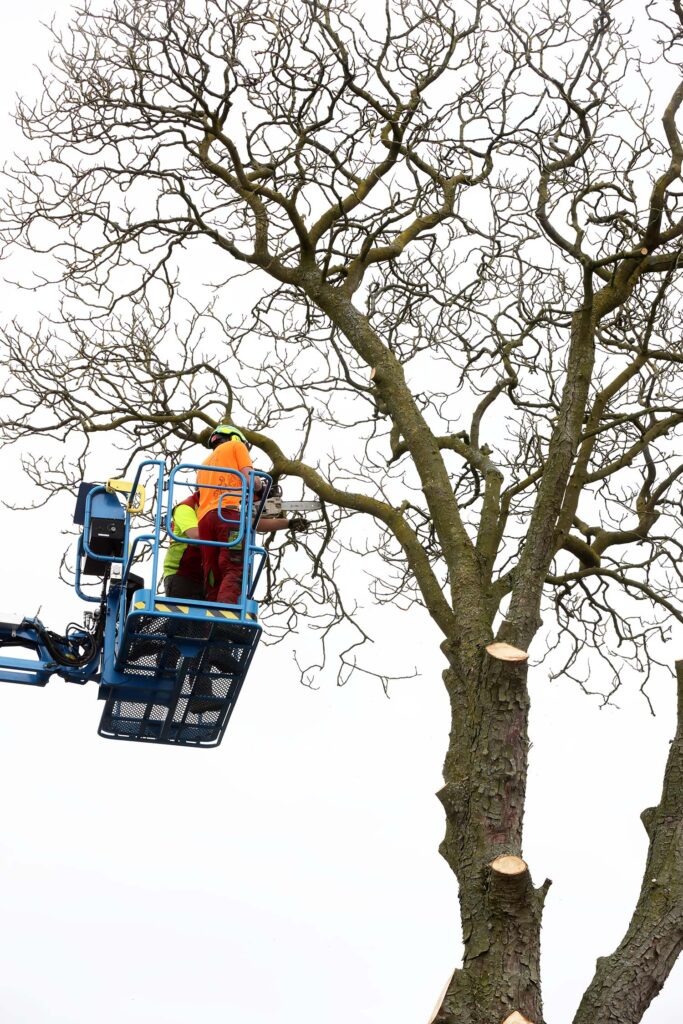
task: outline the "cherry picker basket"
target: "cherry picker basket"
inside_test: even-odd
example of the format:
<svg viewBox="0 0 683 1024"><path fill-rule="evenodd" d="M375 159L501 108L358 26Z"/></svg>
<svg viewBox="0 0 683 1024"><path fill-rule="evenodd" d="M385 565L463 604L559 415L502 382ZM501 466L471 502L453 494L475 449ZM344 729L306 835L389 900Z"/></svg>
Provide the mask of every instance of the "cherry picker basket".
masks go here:
<svg viewBox="0 0 683 1024"><path fill-rule="evenodd" d="M261 633L255 618L253 624L215 620L231 613L209 612L200 608L188 610L179 617L169 604L169 614L154 612L131 613L128 618L116 665L124 680L120 685L101 688L105 703L98 734L107 738L149 741L181 745L214 746L220 743L245 678Z"/></svg>

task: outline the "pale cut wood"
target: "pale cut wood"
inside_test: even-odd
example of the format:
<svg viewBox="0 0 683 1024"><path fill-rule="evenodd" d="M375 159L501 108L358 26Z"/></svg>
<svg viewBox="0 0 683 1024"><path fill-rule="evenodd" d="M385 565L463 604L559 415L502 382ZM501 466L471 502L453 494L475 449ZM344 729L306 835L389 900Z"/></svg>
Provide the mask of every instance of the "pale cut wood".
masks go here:
<svg viewBox="0 0 683 1024"><path fill-rule="evenodd" d="M522 874L528 870L528 866L522 858L512 855L501 855L493 860L489 865L492 870L500 874L511 876L517 876Z"/></svg>
<svg viewBox="0 0 683 1024"><path fill-rule="evenodd" d="M522 650L504 642L494 642L486 646L486 651L493 657L499 660L510 662L525 662L528 658L528 652Z"/></svg>
<svg viewBox="0 0 683 1024"><path fill-rule="evenodd" d="M427 1024L433 1024L438 1014L449 987L451 981L452 975L450 975L429 1018Z"/></svg>
<svg viewBox="0 0 683 1024"><path fill-rule="evenodd" d="M506 1018L501 1024L534 1024L530 1021L518 1011L513 1011L513 1013Z"/></svg>
<svg viewBox="0 0 683 1024"><path fill-rule="evenodd" d="M372 381L374 379L376 372L376 368L372 367L370 370L369 379Z"/></svg>

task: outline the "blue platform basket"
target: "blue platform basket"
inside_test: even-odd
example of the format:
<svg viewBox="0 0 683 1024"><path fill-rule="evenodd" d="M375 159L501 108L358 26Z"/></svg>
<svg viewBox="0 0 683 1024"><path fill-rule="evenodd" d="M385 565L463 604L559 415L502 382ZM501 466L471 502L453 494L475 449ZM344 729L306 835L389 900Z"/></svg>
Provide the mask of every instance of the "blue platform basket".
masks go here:
<svg viewBox="0 0 683 1024"><path fill-rule="evenodd" d="M125 548L130 552L123 564L117 607L108 613L100 696L106 702L98 731L105 738L197 746L215 746L220 743L244 681L261 634L253 593L267 555L255 542L253 525L271 482L267 474L253 473L248 477L236 471L228 471L233 486L223 493L225 483L213 488L240 502L240 522L227 543L177 538L170 528L175 489L195 487L195 474L201 465L183 464L169 473L167 510L163 519L158 503L152 532L138 535L130 545L127 518ZM126 588L137 545L148 544L152 555L152 577L156 579L160 544L165 533L169 538L196 545L239 547L244 564L241 594L235 605L165 598L145 588L130 596ZM255 503L254 480L259 475L265 484L261 498ZM162 493L163 475L159 468L158 494Z"/></svg>
<svg viewBox="0 0 683 1024"><path fill-rule="evenodd" d="M116 663L118 683L111 686L101 685L100 694L105 704L98 732L102 737L197 746L217 746L222 738L248 670L261 633L261 628L256 620L248 624L239 621L234 613L202 607L175 606L157 601L153 612L144 609L129 613Z"/></svg>

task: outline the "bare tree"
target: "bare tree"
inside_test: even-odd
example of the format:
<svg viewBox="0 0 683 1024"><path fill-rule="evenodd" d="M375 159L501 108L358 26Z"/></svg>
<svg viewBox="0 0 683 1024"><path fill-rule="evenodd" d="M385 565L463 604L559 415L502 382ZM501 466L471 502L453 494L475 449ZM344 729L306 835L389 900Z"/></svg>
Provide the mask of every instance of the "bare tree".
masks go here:
<svg viewBox="0 0 683 1024"><path fill-rule="evenodd" d="M377 566L376 599L424 609L441 632L453 721L440 798L448 820L441 852L458 879L464 954L436 1019L443 1024L541 1023L540 923L549 883L535 887L522 856L529 708L525 661L505 661L494 641L527 653L540 629L543 609L553 612L552 667L609 698L629 664L647 682L671 620L681 621L681 459L675 450L683 419L678 369L683 359L681 141L678 128L683 10L678 0L649 3L633 28L617 0L518 2L397 0L375 15L362 14L346 0L117 0L108 6L85 2L55 41L39 100L19 104L19 121L31 143L25 163L10 174L3 220L9 251L21 244L36 254L36 283L60 287L61 308L39 327L14 324L3 333L10 378L2 397L5 444L39 432L84 443L73 465L36 458L28 467L47 492L74 485L94 437L113 430L132 458L142 450L179 454L225 416L236 418L279 475L297 478L326 502L326 519L307 547L314 564L310 584L275 583L270 597L289 628L305 613L317 614L325 643L335 622L357 630L341 672L353 670L364 634L334 576L335 560L352 549ZM679 716L660 805L643 815L651 845L641 895L621 946L598 964L574 1024L637 1023L664 983L683 943L683 741ZM664 97L647 78L655 56L671 89ZM243 276L254 271L260 291L256 304L244 302ZM354 542L348 523L364 522L365 543ZM197 265L213 268L210 282L198 280Z"/></svg>

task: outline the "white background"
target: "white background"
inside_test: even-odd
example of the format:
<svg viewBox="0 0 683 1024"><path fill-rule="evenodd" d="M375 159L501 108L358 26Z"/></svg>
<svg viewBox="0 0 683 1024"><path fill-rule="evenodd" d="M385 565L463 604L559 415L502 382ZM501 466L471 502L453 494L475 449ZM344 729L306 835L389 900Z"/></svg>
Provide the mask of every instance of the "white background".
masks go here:
<svg viewBox="0 0 683 1024"><path fill-rule="evenodd" d="M437 849L443 830L443 813L435 797L447 738L448 714L434 630L419 612L377 619L377 636L391 638L392 669L420 669L420 679L394 685L388 701L377 685L360 677L340 691L329 674L315 691L299 686L289 652L261 649L222 747L215 751L160 749L102 741L95 734L100 711L93 685L81 689L56 681L44 690L0 684L0 1020L5 1024L232 1022L246 1024L424 1024L459 954L456 886ZM674 727L674 684L663 673L649 690L658 714L653 720L638 693L620 693L621 710L603 710L568 684L548 682L544 669L532 673L533 716L530 789L525 853L537 883L552 877L544 926L545 1016L549 1024L569 1023L599 955L610 954L628 924L643 870L647 839L638 813L659 799L663 768ZM66 586L55 582L72 509L65 499L36 514L0 512L2 538L0 612L40 613L47 626L59 630L82 609ZM33 63L45 63L46 37L37 25L56 10L47 0L26 0L6 8L0 46L0 121L5 159L19 142L8 116L15 91L29 93L37 87ZM679 964L644 1020L649 1024L681 1022L683 965ZM28 494L17 459L5 453L0 461L4 495ZM4 289L3 320L25 309L30 298ZM308 638L304 628L296 643L305 653ZM670 661L683 650L670 644Z"/></svg>

